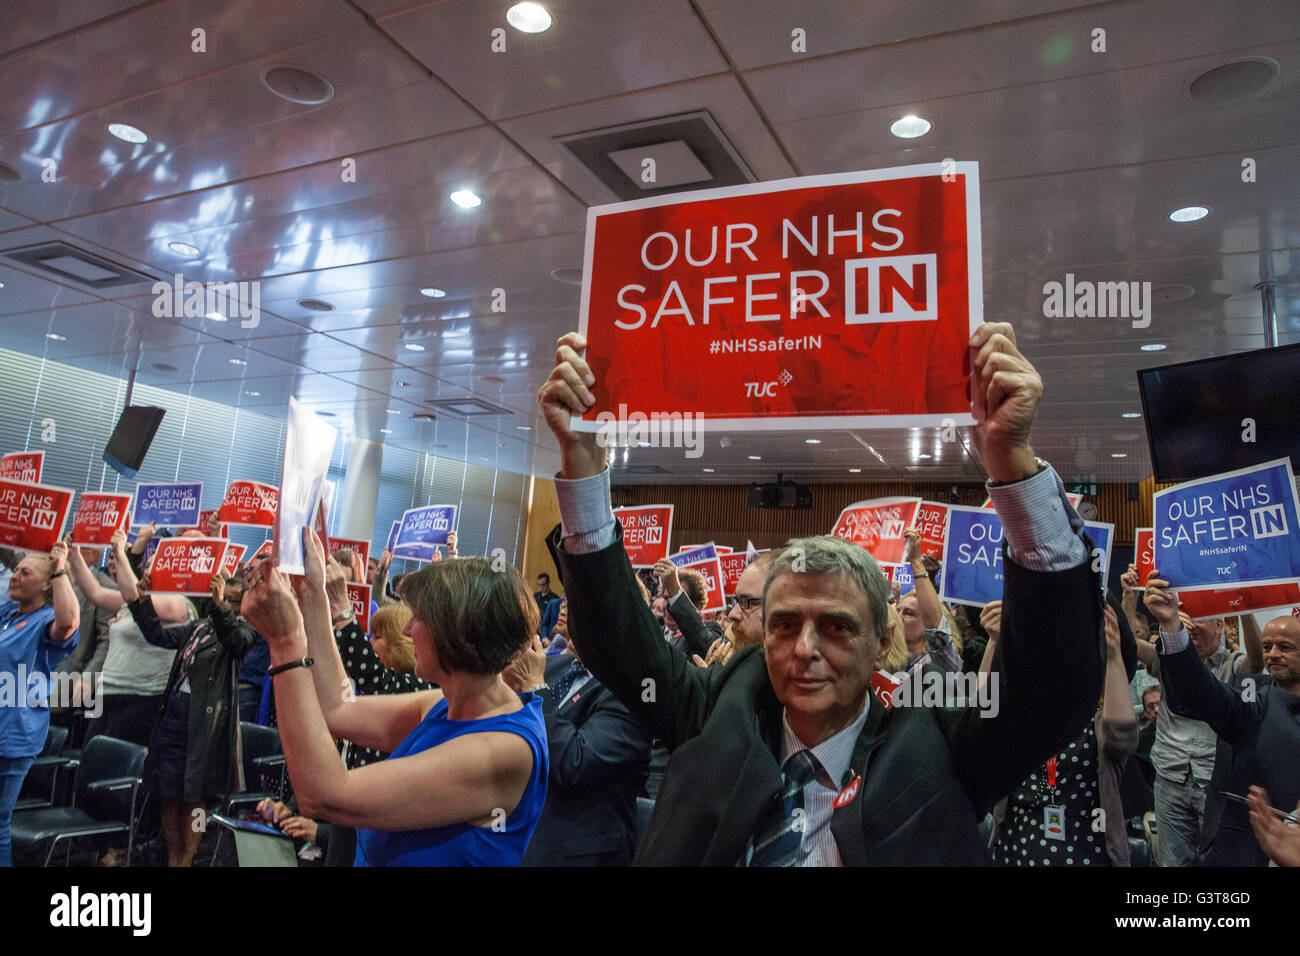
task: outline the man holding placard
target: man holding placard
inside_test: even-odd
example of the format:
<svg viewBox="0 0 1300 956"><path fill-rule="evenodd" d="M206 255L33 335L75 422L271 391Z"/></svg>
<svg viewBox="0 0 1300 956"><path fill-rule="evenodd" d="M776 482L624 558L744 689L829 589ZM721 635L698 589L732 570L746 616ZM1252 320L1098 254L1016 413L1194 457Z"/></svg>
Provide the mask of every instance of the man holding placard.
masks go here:
<svg viewBox="0 0 1300 956"><path fill-rule="evenodd" d="M568 593L571 625L582 638L586 665L648 730L675 751L635 862L660 865L821 865L984 864L988 860L977 834L978 819L1043 760L1066 744L1094 713L1102 681L1101 586L1059 476L1033 455L1028 439L1043 381L1016 347L1014 333L1007 324L983 324L970 339L977 426L972 434L1006 530L1001 661L1003 694L997 717L985 718L969 708L884 708L869 691L875 660L890 640L886 580L866 550L830 536L795 540L772 563L763 590L764 649L743 648L722 668L697 668L665 646L658 625L641 599L610 503L605 457L592 438L572 429L570 419L595 405L597 376L580 354L588 342L576 332L559 339L556 368L538 394L542 409L560 447L563 464L555 485L563 523L547 541ZM914 801L894 799L911 788L925 793ZM1057 690L1050 699L1037 691L1044 685Z"/></svg>

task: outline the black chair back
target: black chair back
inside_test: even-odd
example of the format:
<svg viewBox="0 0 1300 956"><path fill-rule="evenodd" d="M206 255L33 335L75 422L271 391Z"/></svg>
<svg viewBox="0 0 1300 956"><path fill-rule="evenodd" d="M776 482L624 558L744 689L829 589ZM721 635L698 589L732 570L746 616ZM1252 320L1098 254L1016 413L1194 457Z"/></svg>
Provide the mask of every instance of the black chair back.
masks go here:
<svg viewBox="0 0 1300 956"><path fill-rule="evenodd" d="M48 730L46 740L40 756L57 756L61 754L69 739L69 728L51 724Z"/></svg>
<svg viewBox="0 0 1300 956"><path fill-rule="evenodd" d="M89 787L96 782L121 778L138 778L142 776L147 752L147 747L127 741L101 735L93 738L85 745L76 774L75 790L77 806L96 819L117 819L128 822L131 814L131 787L104 794L92 794Z"/></svg>
<svg viewBox="0 0 1300 956"><path fill-rule="evenodd" d="M281 754L282 750L278 730L249 722L241 722L240 727L244 769L245 786L251 791L262 789L259 780L261 772L255 763L259 758Z"/></svg>

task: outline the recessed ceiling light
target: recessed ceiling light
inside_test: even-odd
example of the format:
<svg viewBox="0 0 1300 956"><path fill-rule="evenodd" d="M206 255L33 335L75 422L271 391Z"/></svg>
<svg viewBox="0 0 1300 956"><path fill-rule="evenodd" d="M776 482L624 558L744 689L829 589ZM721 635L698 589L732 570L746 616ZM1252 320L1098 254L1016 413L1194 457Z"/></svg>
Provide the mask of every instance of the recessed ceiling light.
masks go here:
<svg viewBox="0 0 1300 956"><path fill-rule="evenodd" d="M386 410L387 414L392 415L400 415L400 410L390 408Z"/></svg>
<svg viewBox="0 0 1300 956"><path fill-rule="evenodd" d="M805 439L805 443L810 444L820 444L822 440L813 438Z"/></svg>
<svg viewBox="0 0 1300 956"><path fill-rule="evenodd" d="M548 11L537 2L521 2L515 4L508 9L506 15L507 22L513 27L521 32L535 34L546 31L552 24L552 19Z"/></svg>
<svg viewBox="0 0 1300 956"><path fill-rule="evenodd" d="M419 413L415 413L410 417L414 420L423 421L436 421L437 416L435 414L426 412L420 412Z"/></svg>
<svg viewBox="0 0 1300 956"><path fill-rule="evenodd" d="M550 275L553 279L564 284L573 285L581 285L582 281L582 270L575 268L560 268L551 271Z"/></svg>
<svg viewBox="0 0 1300 956"><path fill-rule="evenodd" d="M761 456L753 455L746 456L751 460L757 461L761 460Z"/></svg>
<svg viewBox="0 0 1300 956"><path fill-rule="evenodd" d="M173 241L168 243L168 248L173 252L183 256L192 257L200 254L200 250L197 246L181 241Z"/></svg>
<svg viewBox="0 0 1300 956"><path fill-rule="evenodd" d="M922 453L918 455L918 459L931 459L933 455L926 453Z"/></svg>
<svg viewBox="0 0 1300 956"><path fill-rule="evenodd" d="M151 367L156 370L167 372L176 372L179 370L175 366L165 363L151 363Z"/></svg>
<svg viewBox="0 0 1300 956"><path fill-rule="evenodd" d="M246 360L241 359L237 358L231 358L227 360L229 364L240 366L244 366L248 364Z"/></svg>
<svg viewBox="0 0 1300 956"><path fill-rule="evenodd" d="M300 307L311 311L322 312L332 311L335 308L330 304L319 299L307 298L297 300L297 303Z"/></svg>
<svg viewBox="0 0 1300 956"><path fill-rule="evenodd" d="M898 138L912 139L922 136L929 132L932 126L929 121L915 115L908 115L893 122L890 126L890 132Z"/></svg>
<svg viewBox="0 0 1300 956"><path fill-rule="evenodd" d="M441 298L446 296L446 291L442 289L434 287L428 287L420 289L420 294L433 298Z"/></svg>
<svg viewBox="0 0 1300 956"><path fill-rule="evenodd" d="M1156 352L1165 350L1168 345L1161 343L1150 343L1140 346L1140 350L1147 352Z"/></svg>
<svg viewBox="0 0 1300 956"><path fill-rule="evenodd" d="M493 375L486 375L481 377L481 381L492 384L504 384L506 380L502 377Z"/></svg>
<svg viewBox="0 0 1300 956"><path fill-rule="evenodd" d="M1210 211L1209 207L1199 206L1187 206L1170 212L1168 217L1171 221L1179 223L1197 221L1204 218L1209 215Z"/></svg>
<svg viewBox="0 0 1300 956"><path fill-rule="evenodd" d="M302 68L282 66L272 66L263 69L260 77L264 86L274 94L285 100L304 105L319 105L333 99L334 87L327 79Z"/></svg>
<svg viewBox="0 0 1300 956"><path fill-rule="evenodd" d="M421 352L425 351L425 346L417 343L404 343L404 348L409 351L416 352Z"/></svg>
<svg viewBox="0 0 1300 956"><path fill-rule="evenodd" d="M531 426L527 425L516 425L517 430L531 431Z"/></svg>
<svg viewBox="0 0 1300 956"><path fill-rule="evenodd" d="M50 340L57 341L65 341L66 337L62 335L55 333L46 333L46 338Z"/></svg>
<svg viewBox="0 0 1300 956"><path fill-rule="evenodd" d="M850 473L861 473L862 469L860 468L852 468L848 469Z"/></svg>
<svg viewBox="0 0 1300 956"><path fill-rule="evenodd" d="M714 473L714 469L706 467L701 470L705 473Z"/></svg>
<svg viewBox="0 0 1300 956"><path fill-rule="evenodd" d="M469 190L458 190L450 193L450 200L461 208L472 208L481 205L481 200L476 194Z"/></svg>
<svg viewBox="0 0 1300 956"><path fill-rule="evenodd" d="M335 412L327 411L319 411L315 413L322 417L337 417Z"/></svg>
<svg viewBox="0 0 1300 956"><path fill-rule="evenodd" d="M227 317L218 312L208 312L205 317L210 320L221 322L227 321Z"/></svg>
<svg viewBox="0 0 1300 956"><path fill-rule="evenodd" d="M1141 418L1141 412L1126 412L1122 413L1121 417L1127 419L1134 419Z"/></svg>
<svg viewBox="0 0 1300 956"><path fill-rule="evenodd" d="M1127 458L1127 453L1111 453L1111 458Z"/></svg>
<svg viewBox="0 0 1300 956"><path fill-rule="evenodd" d="M1 282L0 283L0 289L2 289L5 287L5 283Z"/></svg>
<svg viewBox="0 0 1300 956"><path fill-rule="evenodd" d="M397 387L404 388L409 387L410 383L403 381L396 381L395 384Z"/></svg>
<svg viewBox="0 0 1300 956"><path fill-rule="evenodd" d="M134 144L140 144L148 141L148 137L144 132L137 128L128 124L116 123L108 125L107 130L115 137L123 141Z"/></svg>
<svg viewBox="0 0 1300 956"><path fill-rule="evenodd" d="M392 429L390 429L384 428L379 431L383 434L391 434L393 433Z"/></svg>
<svg viewBox="0 0 1300 956"><path fill-rule="evenodd" d="M260 392L253 390L247 390L244 394L250 397L260 397Z"/></svg>

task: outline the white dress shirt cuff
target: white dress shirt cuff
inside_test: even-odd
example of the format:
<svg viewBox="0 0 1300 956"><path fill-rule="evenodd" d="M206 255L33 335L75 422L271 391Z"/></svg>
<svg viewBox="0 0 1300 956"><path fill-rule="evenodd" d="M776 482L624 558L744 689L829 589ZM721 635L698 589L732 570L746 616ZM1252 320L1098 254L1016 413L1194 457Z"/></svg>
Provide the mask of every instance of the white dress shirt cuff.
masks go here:
<svg viewBox="0 0 1300 956"><path fill-rule="evenodd" d="M1179 653L1187 647L1190 641L1189 635L1185 627L1174 633L1166 633L1162 631L1160 635L1161 639L1158 648L1162 655Z"/></svg>
<svg viewBox="0 0 1300 956"><path fill-rule="evenodd" d="M1087 557L1087 549L1080 535L1085 523L1070 505L1060 478L1049 464L1036 475L1010 484L988 486L988 492L1003 526L1011 557L1023 567L1040 572L1062 571L1079 566Z"/></svg>
<svg viewBox="0 0 1300 956"><path fill-rule="evenodd" d="M555 478L555 490L561 516L562 540L565 551L571 554L586 554L601 550L613 542L616 534L616 523L613 515L610 488L610 473L607 467L600 474L579 479Z"/></svg>

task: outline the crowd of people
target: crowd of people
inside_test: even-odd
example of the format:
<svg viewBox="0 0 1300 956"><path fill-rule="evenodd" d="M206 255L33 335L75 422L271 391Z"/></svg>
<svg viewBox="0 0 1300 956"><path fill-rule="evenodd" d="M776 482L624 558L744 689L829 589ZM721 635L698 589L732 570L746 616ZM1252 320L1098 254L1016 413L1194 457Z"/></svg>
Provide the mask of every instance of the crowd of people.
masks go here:
<svg viewBox="0 0 1300 956"><path fill-rule="evenodd" d="M541 572L532 592L518 571L457 553L454 533L437 559L390 580L391 553L367 561L346 549L331 555L312 529L304 530L305 574L293 581L262 556L212 579L206 599L153 592L141 560L151 527L132 544L118 531L105 555L59 543L50 555L5 555L9 601L0 604L0 671L78 674L99 693L95 719L69 704L0 709L0 865L10 864L9 825L26 776L52 722L72 728L79 743L102 734L148 747L142 828L154 816L169 866L191 866L203 836L192 820L263 784L244 779L240 723L275 727L287 766L287 787L258 804L256 815L294 841L301 862L345 866L448 865L917 865L1079 866L1300 865L1300 752L1300 618L1191 620L1157 568L1144 582L1130 566L1116 595L1104 594L1088 536L1054 469L1033 454L1029 437L1043 383L1005 324L983 324L970 342L981 415L972 433L1005 534L1003 597L981 608L942 603L937 586L941 563L923 554L919 532L906 532L914 587L900 596L864 548L824 534L755 555L737 581L726 612L707 615L705 581L668 561L634 570L610 503L610 473L592 435L570 430L570 417L595 403L598 387L577 333L565 335L538 401L562 453L555 487L562 521L547 541L564 594ZM375 596L367 629L355 617L346 584L366 580ZM890 693L925 676L955 689L936 701ZM125 861L112 842L96 848L106 866Z"/></svg>

